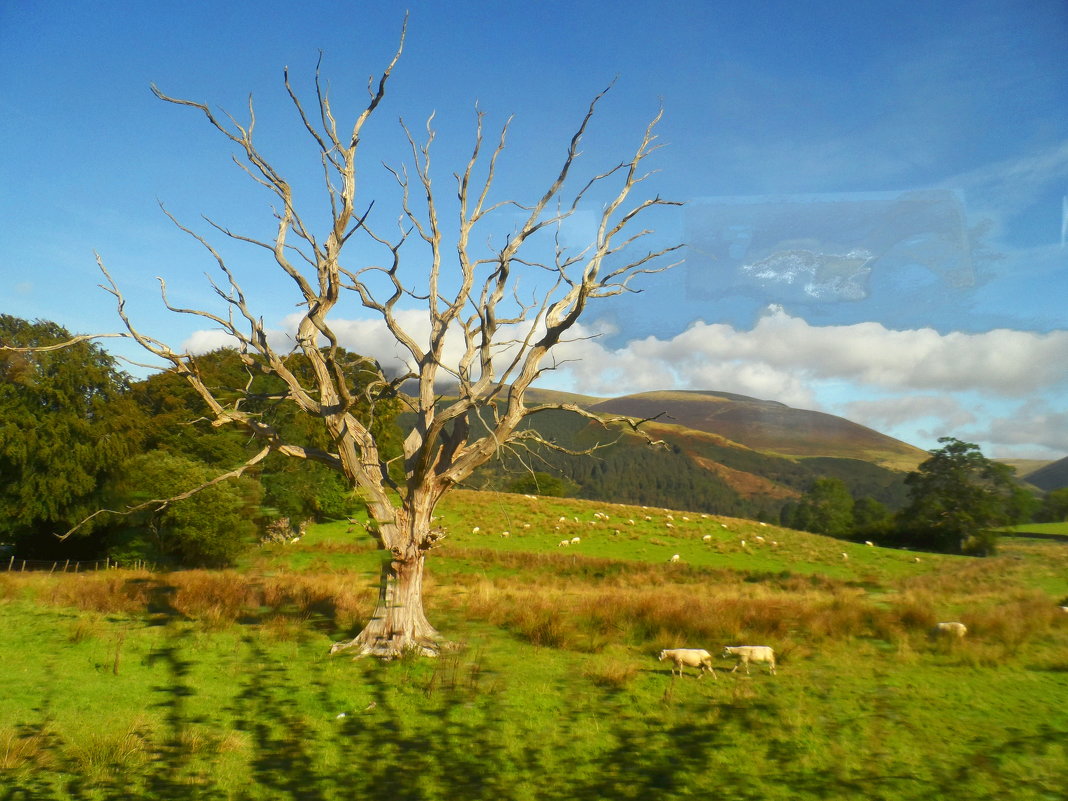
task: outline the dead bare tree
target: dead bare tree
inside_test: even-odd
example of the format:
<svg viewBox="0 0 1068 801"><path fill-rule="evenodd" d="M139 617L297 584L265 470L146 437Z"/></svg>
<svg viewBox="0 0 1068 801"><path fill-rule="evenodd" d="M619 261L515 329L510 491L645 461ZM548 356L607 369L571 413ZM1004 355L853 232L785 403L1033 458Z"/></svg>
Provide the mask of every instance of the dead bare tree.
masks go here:
<svg viewBox="0 0 1068 801"><path fill-rule="evenodd" d="M162 101L199 110L214 128L240 149L239 166L274 196L277 227L273 239L256 239L211 223L218 234L266 250L299 291L301 311L294 342L311 366L312 381L302 381L272 342L223 256L205 237L174 221L209 251L226 281L212 286L225 305L224 313L173 307L162 284L164 305L171 311L205 318L234 339L249 369L266 371L285 381L286 399L325 425L334 447L321 452L283 441L278 433L236 401L218 396L200 376L192 358L139 331L126 312L123 295L101 261L100 265L129 336L188 380L210 409L214 424L243 426L263 444L257 460L270 451L319 462L341 472L367 506L370 531L390 554L373 617L357 638L335 644L332 651L354 648L358 653L391 656L412 650L431 655L441 647L441 638L424 615L422 589L425 555L445 536L432 522L440 498L508 444L539 439L535 431L518 428L527 417L553 408L592 416L575 405L549 403L526 405L526 389L557 361L552 356L593 300L626 292L633 277L666 269L663 257L676 247L627 254L652 231L636 229L638 218L657 206L677 205L655 197L634 201L631 196L648 176L644 161L656 150L653 118L631 158L583 182L573 177L581 140L604 93L593 99L571 139L561 166L532 205L490 199L509 124L505 122L493 147L484 147L483 112L477 111L473 151L463 171L455 175L459 214L455 243L447 247L437 191L431 179L431 121L422 142L401 122L411 160L407 168L388 168L399 187L401 227L391 237L371 224L370 203L358 208L357 159L367 122L378 110L404 45L403 32L397 52L380 77L368 81L369 100L348 130L341 129L316 68L314 114L308 114L286 71L283 84L321 160L331 217L324 238L319 238L294 204L292 187L252 141L256 117L250 98L247 123L217 117L207 105L153 91ZM370 401L400 396L414 420L403 446L404 480L393 482L371 430L352 411L359 399L346 381L339 337L331 325L331 314L342 296L354 298L382 321L405 355L409 370L395 376L368 358L376 378L363 390ZM578 253L563 247L553 233L591 194L608 192L591 241ZM520 219L503 242L476 252L474 235L487 231L496 211ZM385 253L384 263L353 268L345 251L356 239ZM403 325L401 310L414 302L424 307L430 335L420 335ZM516 288L520 275L536 275L546 288L524 301ZM415 274L402 268L402 257L414 243L427 261ZM458 344L459 357L446 358L446 339ZM452 387L445 396L438 393L446 381ZM416 388L401 394L402 384Z"/></svg>

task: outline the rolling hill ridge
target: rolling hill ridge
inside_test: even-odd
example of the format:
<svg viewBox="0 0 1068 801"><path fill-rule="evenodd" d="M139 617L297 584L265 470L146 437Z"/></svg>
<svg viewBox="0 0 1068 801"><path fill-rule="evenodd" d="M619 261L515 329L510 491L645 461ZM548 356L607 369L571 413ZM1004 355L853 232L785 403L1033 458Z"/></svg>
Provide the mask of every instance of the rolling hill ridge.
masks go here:
<svg viewBox="0 0 1068 801"><path fill-rule="evenodd" d="M608 429L576 414L553 411L536 415L530 423L546 439L571 452L597 447L592 458L539 448L529 460L506 456L480 473L480 487L518 486L534 470L562 476L574 485L578 497L684 508L776 520L785 506L799 499L817 478L835 477L844 481L855 497L872 497L894 508L905 503L904 475L928 457L927 452L840 417L731 393L706 391L657 391L612 398L589 397L540 389L527 393L531 403L565 402L575 404L605 419L621 416L646 420L639 435L622 426ZM650 447L649 439L661 442L660 447Z"/></svg>

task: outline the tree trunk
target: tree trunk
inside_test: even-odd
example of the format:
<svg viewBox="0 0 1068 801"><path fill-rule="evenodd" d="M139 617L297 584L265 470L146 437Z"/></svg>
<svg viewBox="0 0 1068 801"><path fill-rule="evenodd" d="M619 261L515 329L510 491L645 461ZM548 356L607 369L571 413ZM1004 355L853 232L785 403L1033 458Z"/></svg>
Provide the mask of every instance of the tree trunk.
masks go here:
<svg viewBox="0 0 1068 801"><path fill-rule="evenodd" d="M411 653L427 656L436 656L441 648L440 635L431 625L424 614L422 598L422 583L425 557L421 552L410 558L394 557L384 565L378 603L370 621L357 637L351 640L336 643L331 647L330 654L352 648L357 649L357 656L369 655L391 658Z"/></svg>

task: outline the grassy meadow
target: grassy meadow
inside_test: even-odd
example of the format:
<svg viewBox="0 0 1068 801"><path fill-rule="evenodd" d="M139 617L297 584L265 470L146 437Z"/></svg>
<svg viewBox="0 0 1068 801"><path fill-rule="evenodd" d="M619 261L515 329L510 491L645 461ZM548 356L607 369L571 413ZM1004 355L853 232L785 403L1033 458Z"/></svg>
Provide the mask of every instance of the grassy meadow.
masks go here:
<svg viewBox="0 0 1068 801"><path fill-rule="evenodd" d="M0 799L666 799L714 796L719 799L1063 799L1068 782L1068 616L1057 607L1068 599L1068 542L1005 538L999 557L976 559L865 547L748 521L674 511L492 493L458 492L440 510L449 538L428 560L426 599L429 617L458 648L437 659L359 660L326 654L331 642L354 634L374 606L381 556L360 526L336 523L313 527L299 543L259 548L234 570L157 573L112 570L77 575L0 573L0 648L4 666L0 708ZM717 655L718 679L674 676L655 654L667 647L703 647ZM761 667L734 674L718 653L725 644L770 644L780 657L778 676ZM934 640L928 630L940 620L963 620L970 632L960 643Z"/></svg>

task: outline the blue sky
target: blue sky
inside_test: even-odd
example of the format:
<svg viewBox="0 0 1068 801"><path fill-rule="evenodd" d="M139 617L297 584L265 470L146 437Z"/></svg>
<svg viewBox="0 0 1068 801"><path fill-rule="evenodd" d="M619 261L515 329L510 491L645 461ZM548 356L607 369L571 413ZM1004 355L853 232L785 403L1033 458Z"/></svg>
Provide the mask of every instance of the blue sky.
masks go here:
<svg viewBox="0 0 1068 801"><path fill-rule="evenodd" d="M238 230L256 232L270 223L268 202L229 160L231 149L197 113L157 101L148 85L243 115L253 94L261 147L302 187L316 180L315 154L295 123L280 77L285 65L299 89L308 90L320 49L335 109L359 108L369 75L379 73L394 52L405 9L411 9L407 43L381 114L367 133L377 160L400 160L398 116L417 128L435 111L435 162L445 180L470 154L476 100L493 128L516 115L498 183L502 195L530 199L555 168L590 98L616 78L582 147L591 170L627 156L660 106L664 111L651 191L686 204L656 216L657 242L686 242L685 262L640 284L644 291L592 307L582 332L599 336L571 346L573 361L549 377L548 385L598 395L667 388L724 390L836 413L929 449L942 434L979 442L987 455L1059 458L1068 452L1068 244L1068 7L1060 0L916 3L912 2L449 2L60 2L12 0L0 8L0 313L53 320L80 334L118 330L112 299L100 289L93 253L99 252L128 297L128 311L143 328L174 345L217 341L193 321L161 309L154 276L163 276L179 305L206 306L212 262L165 218L158 203L191 224L203 213ZM233 255L267 324L283 331L295 301L251 252ZM353 307L346 327L357 351L389 347ZM392 186L372 159L362 181L365 194L387 204ZM580 209L563 234L579 243L595 210Z"/></svg>

